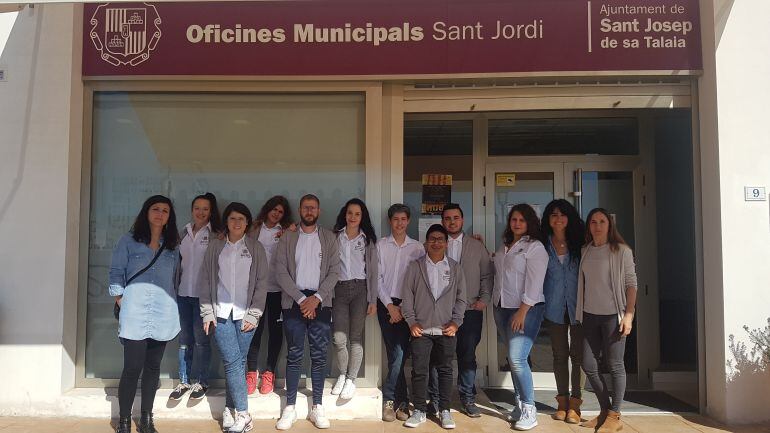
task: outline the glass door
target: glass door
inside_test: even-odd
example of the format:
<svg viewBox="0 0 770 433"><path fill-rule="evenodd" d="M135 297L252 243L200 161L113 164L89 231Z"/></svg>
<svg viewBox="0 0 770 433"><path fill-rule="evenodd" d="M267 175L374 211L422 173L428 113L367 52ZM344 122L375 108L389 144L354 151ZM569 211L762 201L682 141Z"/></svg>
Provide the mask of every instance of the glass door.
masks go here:
<svg viewBox="0 0 770 433"><path fill-rule="evenodd" d="M618 163L564 163L565 188L585 222L590 211L595 208L603 208L608 211L622 237L635 253L635 260L638 264L636 227L635 220L635 195L633 167ZM634 386L639 385L638 372L647 370L639 367L649 361L638 352L639 336L648 337L652 332L640 330L636 318L632 330L626 342L625 363L629 385ZM656 341L643 343L641 347L653 347ZM645 313L637 308L637 316ZM637 274L644 269L637 268ZM642 305L637 301L637 307ZM588 229L588 220L585 227Z"/></svg>
<svg viewBox="0 0 770 433"><path fill-rule="evenodd" d="M615 221L619 231L631 248L635 250L636 243L634 177L634 163L557 163L496 163L487 165L485 183L486 229L486 243L491 252L497 251L502 244L501 237L505 227L508 212L513 205L523 202L532 205L540 218L546 205L555 198L564 198L575 204L584 220L592 208L602 207L607 209ZM492 387L512 387L512 382L507 357L506 345L498 339L492 314L487 314L488 337L488 384ZM546 327L542 326L530 356L530 363L536 388L555 388L550 340ZM647 335L635 326L627 342L625 359L630 385L635 386L640 365L647 361L638 355L637 344L640 335ZM644 345L656 343L645 341Z"/></svg>
<svg viewBox="0 0 770 433"><path fill-rule="evenodd" d="M540 216L546 205L556 197L564 197L563 163L547 164L491 164L487 166L485 182L486 226L486 243L489 250L495 252L501 249L503 232L507 223L507 216L512 206L521 203L530 204ZM488 359L489 387L513 387L508 360L506 346L498 337L491 307L486 316L488 345L489 350ZM530 360L536 386L541 387L554 387L555 383L553 375L552 354L549 337L545 328L541 329L530 356Z"/></svg>

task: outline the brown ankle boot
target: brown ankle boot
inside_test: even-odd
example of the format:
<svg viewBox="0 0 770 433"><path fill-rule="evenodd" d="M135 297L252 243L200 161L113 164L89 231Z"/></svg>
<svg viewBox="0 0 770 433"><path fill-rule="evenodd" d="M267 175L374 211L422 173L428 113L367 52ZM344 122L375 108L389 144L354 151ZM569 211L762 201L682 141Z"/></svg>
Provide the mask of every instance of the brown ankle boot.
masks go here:
<svg viewBox="0 0 770 433"><path fill-rule="evenodd" d="M567 415L568 405L569 399L568 401L568 396L557 395L555 398L558 403L558 407L552 418L559 421L564 421Z"/></svg>
<svg viewBox="0 0 770 433"><path fill-rule="evenodd" d="M569 407L568 411L566 415L565 421L570 424L576 424L580 423L581 419L581 414L580 407L582 403L581 399L574 397L570 397L569 402Z"/></svg>
<svg viewBox="0 0 770 433"><path fill-rule="evenodd" d="M601 410L600 414L596 417L590 420L584 422L580 424L583 427L592 428L590 429L595 429L603 425L606 419L607 415L607 410Z"/></svg>
<svg viewBox="0 0 770 433"><path fill-rule="evenodd" d="M607 414L606 420L598 430L598 433L613 433L621 431L623 429L623 425L620 419L620 413L609 410Z"/></svg>

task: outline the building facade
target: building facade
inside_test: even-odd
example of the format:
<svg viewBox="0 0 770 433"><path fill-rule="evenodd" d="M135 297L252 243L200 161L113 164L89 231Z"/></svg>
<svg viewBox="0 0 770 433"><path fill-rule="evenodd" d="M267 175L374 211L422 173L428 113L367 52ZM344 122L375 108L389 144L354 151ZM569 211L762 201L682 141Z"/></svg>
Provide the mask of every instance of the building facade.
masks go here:
<svg viewBox="0 0 770 433"><path fill-rule="evenodd" d="M714 418L735 423L767 420L761 397L770 386L770 374L744 331L768 325L765 245L770 241L770 212L765 194L770 164L761 126L766 113L769 32L761 19L770 9L761 1L611 2L553 0L515 4L493 1L471 6L455 0L433 0L417 6L407 3L292 2L105 4L39 4L0 15L8 37L0 56L0 166L0 232L6 241L0 251L0 377L5 385L0 400L1 414L77 414L85 402L100 399L105 413L112 411L103 396L116 384L123 363L105 280L111 250L148 194L163 193L174 199L182 222L192 196L211 190L222 202L243 201L255 211L269 195L284 194L293 202L308 191L321 197L321 223L329 227L340 206L351 196L367 200L378 234L387 234L386 208L392 203L405 202L415 212L408 232L415 238L434 220L425 188L440 185L465 209L466 231L482 235L491 251L496 248L509 206L522 201L541 207L554 198L568 198L586 214L592 207L608 207L635 253L639 275L639 307L626 361L633 389L664 391ZM478 385L492 388L511 386L489 313L478 355ZM380 330L370 318L365 333L365 368L358 386L376 394L382 373ZM540 338L532 354L536 387L553 387L547 338ZM169 346L162 370L162 388L174 387L176 350Z"/></svg>

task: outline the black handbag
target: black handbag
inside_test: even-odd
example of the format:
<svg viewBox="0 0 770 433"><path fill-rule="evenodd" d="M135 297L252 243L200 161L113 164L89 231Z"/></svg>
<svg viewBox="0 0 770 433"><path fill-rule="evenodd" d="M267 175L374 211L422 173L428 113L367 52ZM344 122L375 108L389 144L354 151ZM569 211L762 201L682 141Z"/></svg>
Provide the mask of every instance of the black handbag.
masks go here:
<svg viewBox="0 0 770 433"><path fill-rule="evenodd" d="M165 244L162 244L149 264L145 267L139 271L127 280L125 285L126 287L135 279L141 275L154 265L157 260L161 254L164 248ZM120 308L121 308L117 301L116 301L113 308L113 314L116 320L119 320Z"/></svg>

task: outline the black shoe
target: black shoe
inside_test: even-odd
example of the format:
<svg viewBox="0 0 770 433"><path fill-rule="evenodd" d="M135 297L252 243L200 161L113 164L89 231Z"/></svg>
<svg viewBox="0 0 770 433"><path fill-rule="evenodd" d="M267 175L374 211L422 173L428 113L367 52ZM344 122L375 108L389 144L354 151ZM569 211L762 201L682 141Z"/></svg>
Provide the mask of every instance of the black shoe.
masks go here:
<svg viewBox="0 0 770 433"><path fill-rule="evenodd" d="M426 415L429 416L433 417L437 417L439 412L438 403L433 401L429 401L426 407Z"/></svg>
<svg viewBox="0 0 770 433"><path fill-rule="evenodd" d="M467 402L462 404L462 410L468 417L473 418L477 418L481 417L481 412L474 402Z"/></svg>
<svg viewBox="0 0 770 433"><path fill-rule="evenodd" d="M131 418L130 416L128 417L120 417L119 420L115 433L131 433Z"/></svg>
<svg viewBox="0 0 770 433"><path fill-rule="evenodd" d="M192 385L191 389L191 393L189 398L192 400L197 400L201 399L205 396L209 386L203 385L198 384L200 383L196 383Z"/></svg>
<svg viewBox="0 0 770 433"><path fill-rule="evenodd" d="M187 393L190 389L190 385L183 383L179 383L175 389L170 393L169 398L170 400L174 400L176 401L181 400L185 393Z"/></svg>
<svg viewBox="0 0 770 433"><path fill-rule="evenodd" d="M153 416L152 412L142 411L139 425L138 430L139 433L158 433L154 425Z"/></svg>

